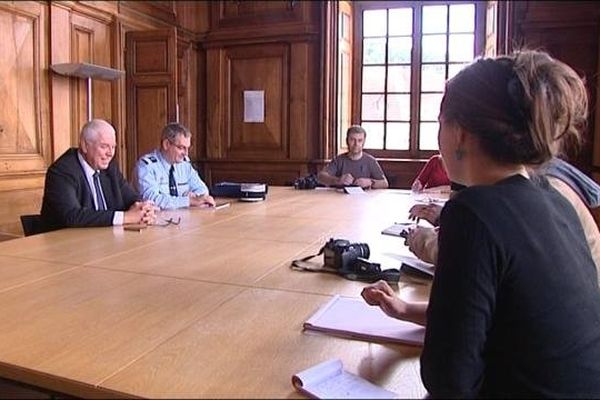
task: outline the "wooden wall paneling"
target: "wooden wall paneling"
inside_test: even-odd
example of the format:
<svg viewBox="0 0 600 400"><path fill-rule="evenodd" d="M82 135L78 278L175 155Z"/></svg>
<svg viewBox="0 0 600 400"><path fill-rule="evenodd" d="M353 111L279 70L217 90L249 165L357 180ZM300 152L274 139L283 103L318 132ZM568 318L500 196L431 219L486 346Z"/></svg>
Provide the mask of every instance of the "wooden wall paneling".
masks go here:
<svg viewBox="0 0 600 400"><path fill-rule="evenodd" d="M210 42L215 43L220 41L240 44L259 39L296 40L305 35L319 34L319 22L320 10L326 2L312 1L212 1L210 5L211 30L207 33L207 38Z"/></svg>
<svg viewBox="0 0 600 400"><path fill-rule="evenodd" d="M25 172L43 172L50 157L50 140L47 128L48 114L48 84L47 80L48 56L44 38L47 27L47 7L34 2L24 2L8 5L0 4L0 26L2 38L0 42L0 51L2 58L0 65L0 95L3 100L3 106L0 110L0 177Z"/></svg>
<svg viewBox="0 0 600 400"><path fill-rule="evenodd" d="M514 42L529 48L540 48L547 51L554 57L568 64L581 76L585 78L591 105L596 105L596 96L595 77L597 73L600 7L590 2L516 2L514 14L516 28ZM585 146L578 152L568 152L570 161L583 171L589 174L593 163L592 158L594 143L593 133L595 129L594 113L592 108L587 131L584 134Z"/></svg>
<svg viewBox="0 0 600 400"><path fill-rule="evenodd" d="M224 107L225 101L225 91L224 74L225 63L224 50L219 48L212 48L206 50L206 74L208 75L206 81L206 102L207 133L206 144L207 158L212 159L219 159L225 156L225 143L224 139L225 135L224 123L225 119Z"/></svg>
<svg viewBox="0 0 600 400"><path fill-rule="evenodd" d="M409 189L420 171L427 161L413 160L379 160L381 166L389 182L391 188Z"/></svg>
<svg viewBox="0 0 600 400"><path fill-rule="evenodd" d="M208 137L206 113L207 107L207 80L206 71L207 59L205 51L197 41L192 47L192 54L190 58L190 77L191 99L190 97L192 121L194 125L190 127L194 132L195 136L195 140L193 152L195 160L205 159L207 155L206 146Z"/></svg>
<svg viewBox="0 0 600 400"><path fill-rule="evenodd" d="M118 103L115 104L115 120L113 124L117 132L117 142L118 150L115 156L124 175L128 177L130 174L129 166L136 161L134 160L129 161L127 137L127 79L121 79L113 83L116 87ZM126 40L127 32L138 31L144 31L160 29L162 27L151 19L132 19L131 16L120 14L116 16L114 23L114 51L116 68L125 71L127 70L126 61Z"/></svg>
<svg viewBox="0 0 600 400"><path fill-rule="evenodd" d="M184 39L178 34L177 41L177 94L178 98L177 102L178 106L178 114L179 122L190 128L190 100L189 73L191 46L191 41Z"/></svg>
<svg viewBox="0 0 600 400"><path fill-rule="evenodd" d="M234 27L253 25L264 25L276 23L296 21L302 21L304 17L306 8L305 2L280 0L272 0L270 1L224 1L214 2L212 15L213 19L213 29L219 28Z"/></svg>
<svg viewBox="0 0 600 400"><path fill-rule="evenodd" d="M161 130L167 122L174 122L176 118L177 84L177 64L176 34L174 28L161 30L126 33L127 43L126 47L127 95L127 122L128 166L127 171L132 171L134 164L140 156L158 146Z"/></svg>
<svg viewBox="0 0 600 400"><path fill-rule="evenodd" d="M181 91L178 90L180 115L184 111L180 118L180 122L190 129L192 136L192 148L189 155L192 161L196 162L200 157L204 157L205 127L199 124L199 113L200 113L198 88L198 46L192 39L180 40L181 36L178 36L178 43L184 44L185 52L183 53L181 70L185 75L185 85L181 84L182 80L178 72L179 87Z"/></svg>
<svg viewBox="0 0 600 400"><path fill-rule="evenodd" d="M226 116L225 125L227 145L226 157L234 159L254 159L265 160L289 158L289 128L288 124L289 102L289 45L280 43L228 48L225 53L226 61L225 80L229 89L225 94ZM257 90L264 91L264 123L244 123L244 91Z"/></svg>
<svg viewBox="0 0 600 400"><path fill-rule="evenodd" d="M191 32L198 33L208 32L210 25L210 2L206 1L175 1L175 10L178 23L180 27Z"/></svg>
<svg viewBox="0 0 600 400"><path fill-rule="evenodd" d="M112 0L81 0L79 1L70 1L52 2L55 3L62 3L63 6L68 8L73 11L90 17L90 18L103 20L105 21L110 20L113 16L118 14L119 2Z"/></svg>
<svg viewBox="0 0 600 400"><path fill-rule="evenodd" d="M72 143L72 139L71 134L74 130L71 123L71 78L55 73L50 73L51 111L52 149L52 158L55 159L70 147ZM70 10L59 4L50 3L50 64L58 64L71 62L70 17Z"/></svg>
<svg viewBox="0 0 600 400"><path fill-rule="evenodd" d="M309 128L309 125L315 126L311 122L315 114L309 112L309 108L315 103L312 89L311 78L315 76L312 72L311 63L313 60L310 51L314 44L304 43L292 43L291 49L290 78L291 76L289 101L290 107L290 159L306 159L314 155L309 150L309 139L313 136L306 133L314 131Z"/></svg>
<svg viewBox="0 0 600 400"><path fill-rule="evenodd" d="M98 20L86 15L71 13L71 62L85 62L113 68L112 33L111 20ZM85 79L71 78L72 121L71 146L77 146L81 128L88 121L87 108L87 84ZM116 85L114 92L112 82L97 80L92 80L92 118L101 118L113 123L113 101L117 101Z"/></svg>
<svg viewBox="0 0 600 400"><path fill-rule="evenodd" d="M48 5L35 2L1 2L0 7L0 51L2 58L0 65L0 94L3 100L3 106L0 111L0 202L3 206L0 210L0 231L3 237L20 234L19 214L39 212L39 204L36 200L41 194L45 170L51 159L51 139L49 130L48 69L48 49L46 45L48 28Z"/></svg>
<svg viewBox="0 0 600 400"><path fill-rule="evenodd" d="M133 19L137 19L137 16L145 16L174 27L177 24L175 1L122 1L117 2L119 3L119 14L130 15Z"/></svg>
<svg viewBox="0 0 600 400"><path fill-rule="evenodd" d="M72 130L70 136L70 147L74 147L78 142L79 133L81 128L88 120L87 99L87 84L86 79L71 78L71 124ZM92 58L93 46L93 30L87 28L73 23L71 31L71 53L73 58L72 62L83 62L93 64ZM92 105L95 99L93 95ZM92 83L92 91L94 84Z"/></svg>
<svg viewBox="0 0 600 400"><path fill-rule="evenodd" d="M254 162L223 161L218 162L211 162L207 169L206 179L208 184L214 184L220 182L255 182L266 183L270 185L290 185L298 177L307 175L308 171L306 162L262 162L258 161Z"/></svg>
<svg viewBox="0 0 600 400"><path fill-rule="evenodd" d="M113 83L115 95L115 100L113 103L113 125L116 131L117 150L115 156L120 169L126 178L130 175L127 169L127 142L125 133L126 121L126 112L125 108L126 100L126 78L121 78ZM121 22L117 16L111 25L113 35L112 50L114 67L125 72L125 56L124 52L125 46L125 36L126 28L122 21Z"/></svg>
<svg viewBox="0 0 600 400"><path fill-rule="evenodd" d="M24 188L22 189L16 189L12 191L0 191L0 204L4 205L0 209L0 224L1 228L0 232L10 233L11 235L22 236L23 232L19 216L26 214L35 214L40 213L43 191L38 188Z"/></svg>

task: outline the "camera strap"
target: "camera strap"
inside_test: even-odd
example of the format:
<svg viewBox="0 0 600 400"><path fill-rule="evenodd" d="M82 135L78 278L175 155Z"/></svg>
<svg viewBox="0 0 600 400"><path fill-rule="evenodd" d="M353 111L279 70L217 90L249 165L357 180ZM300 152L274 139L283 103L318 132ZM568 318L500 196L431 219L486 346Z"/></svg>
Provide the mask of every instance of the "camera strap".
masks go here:
<svg viewBox="0 0 600 400"><path fill-rule="evenodd" d="M362 281L372 283L380 280L384 280L391 283L398 283L400 275L399 269L391 269L381 270L379 264L371 263L372 267L369 272L363 272L359 273L342 271L334 268L330 268L323 265L317 265L308 261L313 258L323 254L325 247L324 245L317 254L310 255L298 260L294 260L291 265L292 269L296 270L314 272L323 272L337 274L349 280Z"/></svg>
<svg viewBox="0 0 600 400"><path fill-rule="evenodd" d="M309 263L308 261L315 257L322 255L324 251L325 247L324 245L317 254L310 255L298 260L293 260L291 266L292 269L296 270L314 272L326 272L331 273L338 274L338 270L333 268L326 267L325 265L318 265L314 263Z"/></svg>

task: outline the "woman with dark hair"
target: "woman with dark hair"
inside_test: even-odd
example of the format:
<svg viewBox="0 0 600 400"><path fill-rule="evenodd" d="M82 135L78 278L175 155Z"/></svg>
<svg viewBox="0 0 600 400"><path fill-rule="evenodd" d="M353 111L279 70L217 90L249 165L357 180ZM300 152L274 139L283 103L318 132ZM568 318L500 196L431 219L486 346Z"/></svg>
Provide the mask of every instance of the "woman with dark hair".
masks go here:
<svg viewBox="0 0 600 400"><path fill-rule="evenodd" d="M428 304L412 304L401 301L384 281L364 288L362 295L369 304L380 306L388 315L417 322L427 326L421 362L422 380L433 397L600 397L600 301L595 266L578 217L570 203L549 185L540 185L529 178L528 167L549 161L565 141L576 143L587 119L587 98L583 82L571 68L540 51L522 51L509 56L478 60L463 70L447 83L440 114L439 146L450 180L467 186L446 203L440 217L438 262Z"/></svg>

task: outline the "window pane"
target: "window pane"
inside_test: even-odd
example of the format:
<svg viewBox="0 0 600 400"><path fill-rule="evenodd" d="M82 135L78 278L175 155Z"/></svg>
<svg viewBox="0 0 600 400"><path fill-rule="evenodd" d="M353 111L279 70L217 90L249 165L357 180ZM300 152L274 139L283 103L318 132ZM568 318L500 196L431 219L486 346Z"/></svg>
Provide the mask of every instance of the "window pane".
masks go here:
<svg viewBox="0 0 600 400"><path fill-rule="evenodd" d="M398 38L390 38L388 44L388 63L411 63L412 41L412 37L400 37Z"/></svg>
<svg viewBox="0 0 600 400"><path fill-rule="evenodd" d="M410 92L411 71L410 66L390 66L388 69L388 92Z"/></svg>
<svg viewBox="0 0 600 400"><path fill-rule="evenodd" d="M384 112L384 94L379 94L377 95L362 95L362 120L383 120Z"/></svg>
<svg viewBox="0 0 600 400"><path fill-rule="evenodd" d="M385 66L364 66L363 69L363 78L362 92L385 92Z"/></svg>
<svg viewBox="0 0 600 400"><path fill-rule="evenodd" d="M423 65L421 71L421 91L427 92L430 91L443 91L445 86L445 64L435 64L433 65Z"/></svg>
<svg viewBox="0 0 600 400"><path fill-rule="evenodd" d="M474 32L475 8L473 4L461 4L457 5L450 5L450 32Z"/></svg>
<svg viewBox="0 0 600 400"><path fill-rule="evenodd" d="M397 150L409 150L409 137L410 123L387 123L386 126L387 130L386 141L386 149Z"/></svg>
<svg viewBox="0 0 600 400"><path fill-rule="evenodd" d="M447 13L447 6L443 5L437 6L423 6L422 31L424 33L446 33Z"/></svg>
<svg viewBox="0 0 600 400"><path fill-rule="evenodd" d="M419 148L421 150L438 150L438 136L439 124L436 122L420 122Z"/></svg>
<svg viewBox="0 0 600 400"><path fill-rule="evenodd" d="M446 35L430 35L422 37L422 62L445 62L446 58Z"/></svg>
<svg viewBox="0 0 600 400"><path fill-rule="evenodd" d="M376 36L385 36L387 31L386 10L367 10L363 12L363 37Z"/></svg>
<svg viewBox="0 0 600 400"><path fill-rule="evenodd" d="M474 34L450 34L449 37L449 61L469 61L473 60L474 56Z"/></svg>
<svg viewBox="0 0 600 400"><path fill-rule="evenodd" d="M386 38L379 38L377 39L363 39L363 64L385 64L385 48Z"/></svg>
<svg viewBox="0 0 600 400"><path fill-rule="evenodd" d="M421 98L420 121L437 121L439 115L440 109L440 105L443 94L422 94Z"/></svg>
<svg viewBox="0 0 600 400"><path fill-rule="evenodd" d="M378 123L366 122L361 124L367 133L365 148L376 149L383 149L384 125L383 123Z"/></svg>
<svg viewBox="0 0 600 400"><path fill-rule="evenodd" d="M395 120L410 121L410 97L409 93L404 95L388 95L387 102L387 120Z"/></svg>
<svg viewBox="0 0 600 400"><path fill-rule="evenodd" d="M412 35L412 8L400 8L398 9L389 9L389 35Z"/></svg>
<svg viewBox="0 0 600 400"><path fill-rule="evenodd" d="M461 70L468 65L469 65L469 63L466 63L462 64L449 64L448 73L448 79L452 78L453 77Z"/></svg>

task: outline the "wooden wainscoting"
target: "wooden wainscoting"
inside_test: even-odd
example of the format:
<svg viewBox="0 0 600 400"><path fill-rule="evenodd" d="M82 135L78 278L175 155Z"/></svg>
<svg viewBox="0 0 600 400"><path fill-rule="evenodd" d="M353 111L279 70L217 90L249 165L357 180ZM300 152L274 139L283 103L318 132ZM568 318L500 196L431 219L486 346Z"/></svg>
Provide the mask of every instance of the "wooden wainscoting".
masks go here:
<svg viewBox="0 0 600 400"><path fill-rule="evenodd" d="M203 166L204 173L202 178L210 185L220 182L254 182L267 183L271 185L291 185L299 177L305 176L312 172L316 171L316 167L310 165L305 162L299 161L279 161L273 162L233 161L229 160L217 161L206 161Z"/></svg>
<svg viewBox="0 0 600 400"><path fill-rule="evenodd" d="M0 240L23 236L22 227L20 221L20 215L31 214L39 214L43 195L43 189L39 188L26 189L7 191L0 191L0 204L2 204L0 210Z"/></svg>

